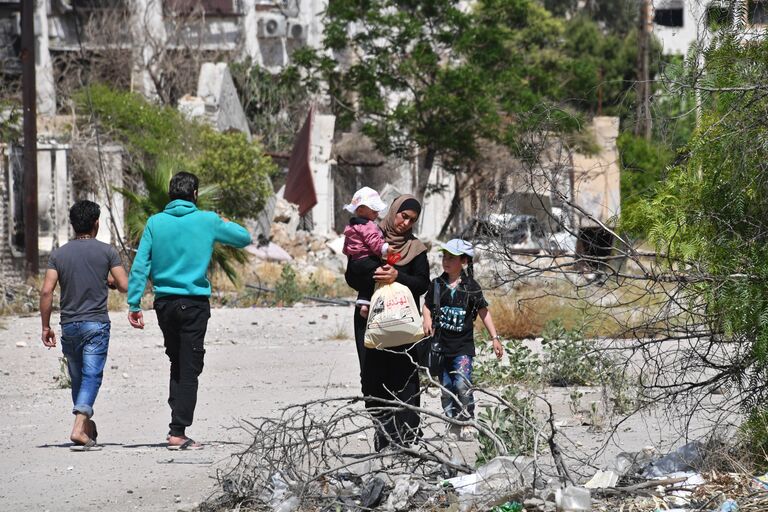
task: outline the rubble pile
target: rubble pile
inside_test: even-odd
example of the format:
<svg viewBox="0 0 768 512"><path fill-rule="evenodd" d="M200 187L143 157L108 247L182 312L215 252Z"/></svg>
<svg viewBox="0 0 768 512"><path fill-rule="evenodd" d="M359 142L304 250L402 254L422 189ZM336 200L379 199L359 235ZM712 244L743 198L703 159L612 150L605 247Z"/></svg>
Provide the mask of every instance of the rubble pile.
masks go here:
<svg viewBox="0 0 768 512"><path fill-rule="evenodd" d="M344 273L346 258L341 252L343 245L343 238L330 232L326 235L318 234L301 228L301 220L296 206L278 197L275 204L270 233L270 238L268 242L250 246L248 250L257 260L284 263L290 263L302 273L307 275L311 274L319 268L324 268L336 273L341 277Z"/></svg>

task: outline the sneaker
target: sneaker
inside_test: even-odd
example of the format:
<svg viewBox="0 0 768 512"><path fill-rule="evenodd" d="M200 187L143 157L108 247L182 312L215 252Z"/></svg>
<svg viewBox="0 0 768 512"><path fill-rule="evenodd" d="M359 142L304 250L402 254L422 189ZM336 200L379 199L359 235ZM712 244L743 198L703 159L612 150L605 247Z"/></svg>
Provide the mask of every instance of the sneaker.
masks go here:
<svg viewBox="0 0 768 512"><path fill-rule="evenodd" d="M472 441L476 438L476 433L475 429L471 426L462 427L458 438L462 441Z"/></svg>
<svg viewBox="0 0 768 512"><path fill-rule="evenodd" d="M461 431L462 431L461 427L457 425L449 424L446 431L445 439L449 441L458 441L461 437Z"/></svg>

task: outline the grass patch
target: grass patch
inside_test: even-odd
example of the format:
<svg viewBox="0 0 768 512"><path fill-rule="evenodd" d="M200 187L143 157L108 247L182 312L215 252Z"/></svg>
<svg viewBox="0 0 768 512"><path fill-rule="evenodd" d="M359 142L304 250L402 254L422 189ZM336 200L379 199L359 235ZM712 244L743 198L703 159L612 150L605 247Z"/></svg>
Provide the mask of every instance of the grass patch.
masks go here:
<svg viewBox="0 0 768 512"><path fill-rule="evenodd" d="M489 290L485 292L498 334L505 338L521 339L541 337L548 322L555 319L567 330L580 329L585 337L595 338L604 337L621 338L650 336L669 323L670 317L659 314L669 303L669 291L660 284L652 287L629 285L620 286L615 283L606 283L601 286L577 287L565 280L542 280L536 283L517 286L511 291ZM483 326L478 318L476 331L481 333Z"/></svg>
<svg viewBox="0 0 768 512"><path fill-rule="evenodd" d="M235 265L240 282L236 286L221 272L215 272L211 279L214 295L211 300L222 306L243 307L288 306L300 301L306 296L326 298L348 298L354 293L346 284L342 275L324 267L318 267L308 273L301 272L297 264L254 261L253 260L241 265ZM273 293L248 287L245 284L273 290Z"/></svg>
<svg viewBox="0 0 768 512"><path fill-rule="evenodd" d="M350 335L346 328L342 324L337 322L334 330L329 333L327 339L332 340L340 341L352 339Z"/></svg>

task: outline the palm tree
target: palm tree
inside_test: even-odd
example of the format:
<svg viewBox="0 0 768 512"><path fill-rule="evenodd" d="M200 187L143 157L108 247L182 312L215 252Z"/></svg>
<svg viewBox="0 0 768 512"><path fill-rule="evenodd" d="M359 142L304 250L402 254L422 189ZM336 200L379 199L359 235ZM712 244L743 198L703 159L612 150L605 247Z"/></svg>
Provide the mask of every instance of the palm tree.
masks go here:
<svg viewBox="0 0 768 512"><path fill-rule="evenodd" d="M158 162L154 169L140 168L146 192L142 194L123 188L113 187L117 192L127 199L128 205L126 216L126 226L128 241L133 247L137 247L149 217L163 210L169 201L168 194L169 184L172 176L179 171L179 163L169 158ZM234 285L239 284L239 278L234 267L236 263L242 264L248 261L248 256L245 251L231 247L217 244L214 248L210 271L220 269ZM199 208L216 211L219 198L219 187L215 185L209 185L199 188L197 204Z"/></svg>

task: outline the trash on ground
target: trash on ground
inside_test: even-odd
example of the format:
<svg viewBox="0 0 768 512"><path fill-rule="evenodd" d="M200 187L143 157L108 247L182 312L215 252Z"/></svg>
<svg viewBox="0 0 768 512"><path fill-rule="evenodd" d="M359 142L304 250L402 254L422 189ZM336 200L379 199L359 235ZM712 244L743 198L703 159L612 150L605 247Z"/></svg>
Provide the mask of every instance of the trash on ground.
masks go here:
<svg viewBox="0 0 768 512"><path fill-rule="evenodd" d="M586 488L573 486L568 486L564 489L557 489L555 497L555 501L558 511L567 512L588 512L592 510L592 503L590 491Z"/></svg>
<svg viewBox="0 0 768 512"><path fill-rule="evenodd" d="M592 478L588 482L584 484L584 487L588 489L615 487L618 482L621 475L617 472L612 470L598 470Z"/></svg>
<svg viewBox="0 0 768 512"><path fill-rule="evenodd" d="M641 475L647 478L661 477L669 475L673 473L694 471L701 466L705 449L704 444L698 441L693 441L682 446L648 465Z"/></svg>
<svg viewBox="0 0 768 512"><path fill-rule="evenodd" d="M459 498L459 506L462 511L474 509L486 509L513 500L521 499L526 490L530 490L534 485L534 459L530 457L499 456L481 467L473 474L459 476L442 481L446 484L450 484L455 490Z"/></svg>

